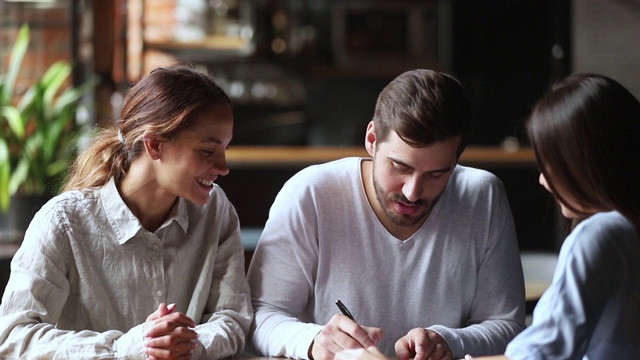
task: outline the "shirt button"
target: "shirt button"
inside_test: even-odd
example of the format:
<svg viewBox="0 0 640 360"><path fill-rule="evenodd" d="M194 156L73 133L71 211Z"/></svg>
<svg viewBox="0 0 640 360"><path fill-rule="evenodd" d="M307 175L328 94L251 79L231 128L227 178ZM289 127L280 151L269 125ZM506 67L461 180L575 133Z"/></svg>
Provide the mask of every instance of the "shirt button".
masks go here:
<svg viewBox="0 0 640 360"><path fill-rule="evenodd" d="M160 249L160 247L159 243L153 243L152 247L154 251L155 249L156 251Z"/></svg>
<svg viewBox="0 0 640 360"><path fill-rule="evenodd" d="M156 293L157 296L159 297L163 295L163 291L161 290L157 290Z"/></svg>

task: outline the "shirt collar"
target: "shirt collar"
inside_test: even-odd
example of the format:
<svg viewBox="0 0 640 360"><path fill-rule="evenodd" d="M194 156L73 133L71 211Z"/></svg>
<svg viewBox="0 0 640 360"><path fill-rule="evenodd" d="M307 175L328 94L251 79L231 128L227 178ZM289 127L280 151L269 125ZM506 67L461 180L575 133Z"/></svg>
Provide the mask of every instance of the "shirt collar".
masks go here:
<svg viewBox="0 0 640 360"><path fill-rule="evenodd" d="M135 236L139 231L143 229L139 221L123 201L119 193L113 177L100 189L100 197L109 223L114 230L119 243L123 244ZM186 200L179 197L177 202L172 209L168 218L159 229L166 227L175 220L186 234L188 227L188 214Z"/></svg>

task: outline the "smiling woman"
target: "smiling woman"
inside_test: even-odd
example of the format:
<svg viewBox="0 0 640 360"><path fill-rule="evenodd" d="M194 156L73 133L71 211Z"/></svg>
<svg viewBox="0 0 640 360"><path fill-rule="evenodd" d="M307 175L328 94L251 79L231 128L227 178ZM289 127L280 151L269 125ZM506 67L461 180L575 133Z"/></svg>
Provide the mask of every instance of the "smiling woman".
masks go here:
<svg viewBox="0 0 640 360"><path fill-rule="evenodd" d="M213 181L229 172L224 154L232 137L233 119L229 98L211 77L186 66L157 68L131 88L125 99L121 117L113 127L100 130L91 145L74 163L65 191L51 200L36 214L12 263L12 270L0 309L0 358L39 357L90 358L168 358L172 356L218 359L231 356L242 351L252 317L248 288L244 274L244 259L237 214L223 192Z"/></svg>
<svg viewBox="0 0 640 360"><path fill-rule="evenodd" d="M159 186L154 190L161 190L167 197L170 206L177 196L187 199L199 205L204 205L209 201L214 181L220 176L226 175L229 171L225 157L225 150L232 138L233 122L233 115L229 106L214 106L199 111L186 129L182 130L171 139L162 136L155 138L151 133L145 133L144 138L145 151L151 154L151 162L148 157L142 156L133 161L128 175L123 179L121 187L123 193L136 196L137 192L126 190L135 188L140 180L147 181L150 174L155 175ZM140 219L145 217L145 213L137 215ZM164 194L157 194L156 200L160 198Z"/></svg>

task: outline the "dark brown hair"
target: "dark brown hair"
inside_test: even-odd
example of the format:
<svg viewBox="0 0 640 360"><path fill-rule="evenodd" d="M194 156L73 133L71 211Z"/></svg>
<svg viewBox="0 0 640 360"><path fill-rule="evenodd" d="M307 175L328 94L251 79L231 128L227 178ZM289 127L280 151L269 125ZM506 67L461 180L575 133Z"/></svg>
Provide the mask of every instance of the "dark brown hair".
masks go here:
<svg viewBox="0 0 640 360"><path fill-rule="evenodd" d="M554 85L537 103L527 123L527 130L540 167L556 199L577 214L582 212L572 208L558 192L559 187L582 206L608 210L616 210L625 215L640 230L640 102L620 84L608 77L591 74L577 74L568 77Z"/></svg>
<svg viewBox="0 0 640 360"><path fill-rule="evenodd" d="M175 65L154 69L131 88L125 96L120 119L115 122L115 126L100 130L92 140L92 145L78 157L71 169L67 183L63 191L104 185L113 176L117 182L124 177L132 161L141 155L144 150L143 135L146 131L170 139L174 138L179 132L189 127L200 112L220 105L231 106L231 100L216 83L212 77L199 71L188 65Z"/></svg>
<svg viewBox="0 0 640 360"><path fill-rule="evenodd" d="M384 142L391 131L395 131L401 139L410 145L416 147L429 146L436 142L447 140L458 135L462 135L462 140L458 152L458 156L462 153L467 143L471 125L471 107L460 83L451 76L430 70L418 69L403 73L388 84L379 95L375 109L374 119L376 130L377 141Z"/></svg>

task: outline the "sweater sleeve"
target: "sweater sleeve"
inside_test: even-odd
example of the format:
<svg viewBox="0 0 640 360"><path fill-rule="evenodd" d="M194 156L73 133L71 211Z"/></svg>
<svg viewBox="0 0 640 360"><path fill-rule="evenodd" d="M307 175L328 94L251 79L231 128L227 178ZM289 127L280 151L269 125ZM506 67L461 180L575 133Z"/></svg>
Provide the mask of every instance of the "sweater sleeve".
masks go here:
<svg viewBox="0 0 640 360"><path fill-rule="evenodd" d="M479 249L476 287L466 326L459 328L453 328L437 325L428 328L442 335L449 345L455 357L462 357L466 354L472 354L476 356L501 354L512 339L525 328L524 319L524 308L525 300L523 275L515 229L509 205L502 184L497 179L490 188L487 216L483 221L489 225L481 226L476 223L479 232L486 232L486 241Z"/></svg>
<svg viewBox="0 0 640 360"><path fill-rule="evenodd" d="M255 315L252 331L252 344L256 351L265 356L287 357L307 360L310 345L322 326L301 321L299 317L313 300L313 296L318 263L317 242L313 237L317 232L313 221L306 221L311 216L304 216L305 211L312 211L313 205L295 199L305 197L298 193L303 186L298 186L290 180L279 193L271 209L270 214L253 257L248 275Z"/></svg>

